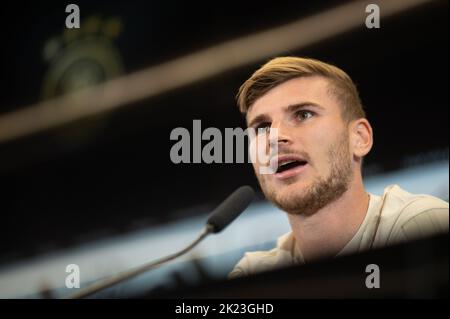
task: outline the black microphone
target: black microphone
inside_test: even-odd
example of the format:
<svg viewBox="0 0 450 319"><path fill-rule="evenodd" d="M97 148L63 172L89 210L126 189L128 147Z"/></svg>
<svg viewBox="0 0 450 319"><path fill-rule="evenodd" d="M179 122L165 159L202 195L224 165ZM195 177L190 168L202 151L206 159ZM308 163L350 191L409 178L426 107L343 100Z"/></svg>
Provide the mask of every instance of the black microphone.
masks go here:
<svg viewBox="0 0 450 319"><path fill-rule="evenodd" d="M207 221L207 225L210 225L212 228L211 233L217 233L221 231L243 212L253 199L254 197L254 192L251 187L246 185L247 186L242 186L235 191L216 208L211 214Z"/></svg>
<svg viewBox="0 0 450 319"><path fill-rule="evenodd" d="M153 269L188 252L193 248L207 236L212 233L217 233L221 231L225 228L244 211L254 198L254 190L249 186L242 186L236 190L212 212L205 226L197 239L184 249L176 253L147 264L138 267L118 274L116 275L95 283L88 287L68 297L70 299L76 299L83 298L110 287L123 281L129 279L149 270Z"/></svg>

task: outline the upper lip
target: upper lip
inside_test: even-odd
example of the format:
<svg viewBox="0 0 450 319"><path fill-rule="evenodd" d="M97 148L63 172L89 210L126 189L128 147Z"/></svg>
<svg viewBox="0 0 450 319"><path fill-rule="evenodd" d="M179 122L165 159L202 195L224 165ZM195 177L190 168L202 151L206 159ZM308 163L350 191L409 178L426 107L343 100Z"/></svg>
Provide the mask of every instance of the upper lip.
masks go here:
<svg viewBox="0 0 450 319"><path fill-rule="evenodd" d="M304 158L296 154L284 154L286 155L281 155L272 157L270 161L271 167L276 167L277 170L283 164L287 162L294 161L303 162L307 162Z"/></svg>

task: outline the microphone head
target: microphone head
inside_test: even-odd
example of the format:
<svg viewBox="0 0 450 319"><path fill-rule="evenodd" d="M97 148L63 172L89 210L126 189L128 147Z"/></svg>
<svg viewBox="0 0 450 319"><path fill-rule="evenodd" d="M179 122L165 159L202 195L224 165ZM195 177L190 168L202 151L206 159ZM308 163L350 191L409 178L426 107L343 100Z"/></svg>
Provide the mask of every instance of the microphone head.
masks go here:
<svg viewBox="0 0 450 319"><path fill-rule="evenodd" d="M215 209L211 214L207 221L207 225L211 227L211 233L218 233L231 223L235 219L244 211L254 198L254 192L251 187L246 185L247 186L242 186L236 190Z"/></svg>

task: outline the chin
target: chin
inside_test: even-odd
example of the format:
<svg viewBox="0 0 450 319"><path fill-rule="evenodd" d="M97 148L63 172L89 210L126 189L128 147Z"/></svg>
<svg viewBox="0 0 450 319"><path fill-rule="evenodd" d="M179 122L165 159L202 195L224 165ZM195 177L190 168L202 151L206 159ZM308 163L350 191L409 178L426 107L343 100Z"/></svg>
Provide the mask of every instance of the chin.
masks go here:
<svg viewBox="0 0 450 319"><path fill-rule="evenodd" d="M300 181L294 181L293 183L280 185L278 184L272 184L267 191L265 191L266 196L269 200L280 203L294 203L303 197L306 191L307 187L304 182Z"/></svg>
<svg viewBox="0 0 450 319"><path fill-rule="evenodd" d="M289 201L295 201L297 198L302 197L305 192L305 186L303 185L299 185L296 183L288 185L286 185L281 187L276 190L275 195L278 201L284 202Z"/></svg>
<svg viewBox="0 0 450 319"><path fill-rule="evenodd" d="M291 193L289 192L296 193L303 193L308 187L309 183L304 180L306 179L302 179L294 178L293 179L286 181L281 182L273 183L272 187L278 192L286 192Z"/></svg>

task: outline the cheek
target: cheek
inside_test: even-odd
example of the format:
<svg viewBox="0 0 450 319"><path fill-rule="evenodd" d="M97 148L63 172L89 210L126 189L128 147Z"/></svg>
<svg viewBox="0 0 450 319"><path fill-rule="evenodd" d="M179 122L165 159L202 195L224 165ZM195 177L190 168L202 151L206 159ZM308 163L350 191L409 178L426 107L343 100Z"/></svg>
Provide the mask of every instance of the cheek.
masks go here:
<svg viewBox="0 0 450 319"><path fill-rule="evenodd" d="M249 153L249 157L255 169L261 166L267 166L270 160L268 142L267 138L264 135L260 136L255 137L257 138L252 138L249 143L248 151Z"/></svg>
<svg viewBox="0 0 450 319"><path fill-rule="evenodd" d="M305 140L304 144L305 150L310 157L313 166L320 172L325 173L330 165L330 150L336 147L337 143L340 138L340 133L330 129L330 125L321 125L313 129Z"/></svg>
<svg viewBox="0 0 450 319"><path fill-rule="evenodd" d="M255 141L254 139L250 141L248 149L248 155L255 171L256 173L256 171L259 166L259 164L256 156L257 152L257 146L256 139Z"/></svg>

